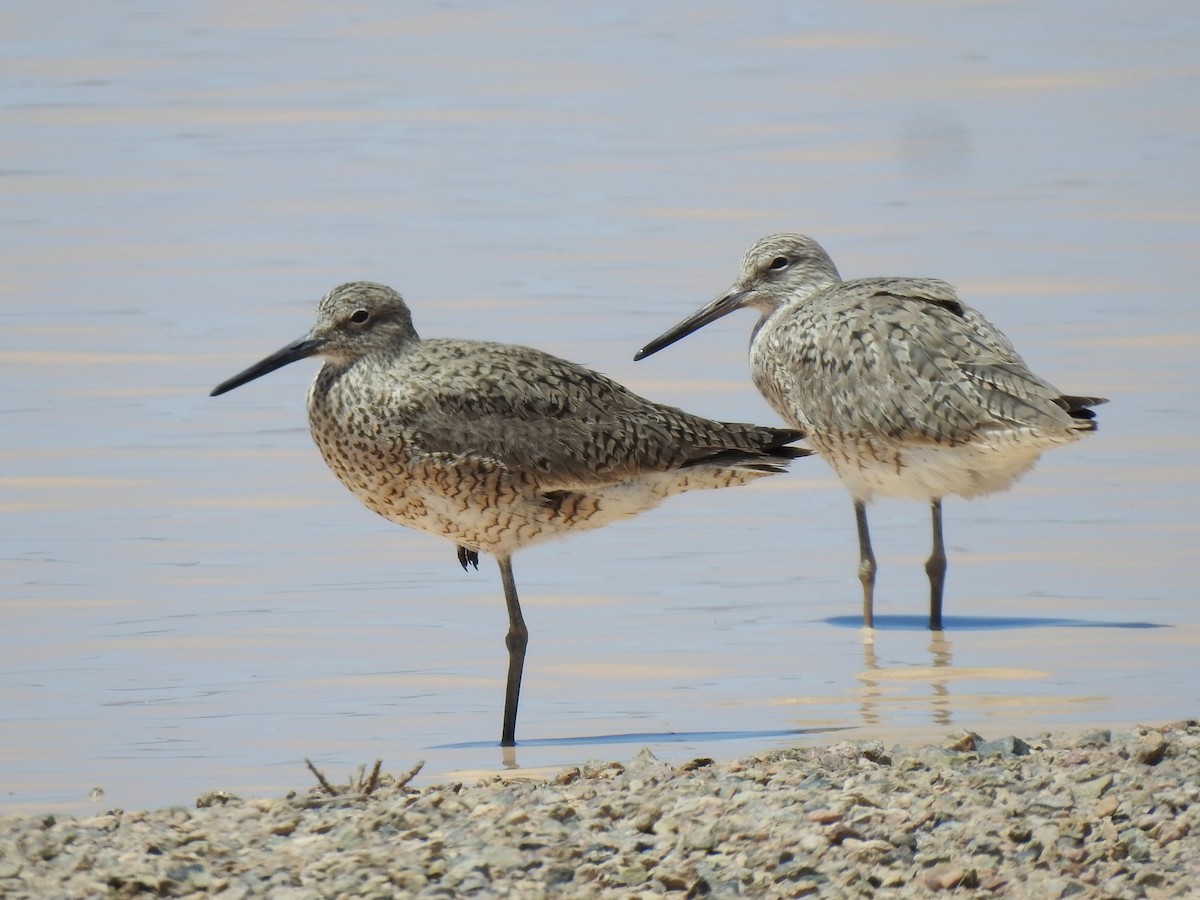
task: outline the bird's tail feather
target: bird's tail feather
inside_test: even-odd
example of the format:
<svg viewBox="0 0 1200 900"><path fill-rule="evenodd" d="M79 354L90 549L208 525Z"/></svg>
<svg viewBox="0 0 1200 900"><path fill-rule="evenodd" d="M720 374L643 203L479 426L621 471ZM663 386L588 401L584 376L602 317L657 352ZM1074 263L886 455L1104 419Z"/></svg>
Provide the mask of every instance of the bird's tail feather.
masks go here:
<svg viewBox="0 0 1200 900"><path fill-rule="evenodd" d="M1107 398L1064 395L1058 398L1056 402L1076 421L1076 426L1079 430L1092 431L1097 430L1096 412L1091 408L1108 402Z"/></svg>
<svg viewBox="0 0 1200 900"><path fill-rule="evenodd" d="M701 465L712 465L733 468L739 468L768 473L780 473L786 471L788 464L791 460L805 457L813 454L810 449L791 446L768 447L761 451L725 450L689 461L685 467Z"/></svg>

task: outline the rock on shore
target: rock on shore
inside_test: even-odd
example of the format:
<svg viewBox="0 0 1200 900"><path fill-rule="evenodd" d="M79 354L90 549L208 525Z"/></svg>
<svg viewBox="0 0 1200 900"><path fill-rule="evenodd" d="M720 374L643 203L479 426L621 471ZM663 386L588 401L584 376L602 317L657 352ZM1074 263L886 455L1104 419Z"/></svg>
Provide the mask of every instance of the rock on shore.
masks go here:
<svg viewBox="0 0 1200 900"><path fill-rule="evenodd" d="M539 782L494 778L471 785L443 784L417 789L382 780L373 790L249 800L213 793L202 808L109 813L92 817L8 816L0 818L0 895L7 898L164 897L280 898L287 900L334 897L780 897L1184 897L1200 895L1200 724L1187 721L1113 735L1104 731L985 741L970 732L951 735L942 746L891 747L872 741L777 751L725 764L703 759L672 767L643 749L630 763L594 762Z"/></svg>

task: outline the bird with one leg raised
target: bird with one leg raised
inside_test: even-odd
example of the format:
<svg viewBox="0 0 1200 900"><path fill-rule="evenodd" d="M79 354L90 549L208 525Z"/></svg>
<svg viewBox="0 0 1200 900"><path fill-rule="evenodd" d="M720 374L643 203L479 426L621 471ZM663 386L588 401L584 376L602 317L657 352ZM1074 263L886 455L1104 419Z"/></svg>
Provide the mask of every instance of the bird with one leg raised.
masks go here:
<svg viewBox="0 0 1200 900"><path fill-rule="evenodd" d="M388 520L452 540L464 570L486 551L498 562L509 619L506 643L509 655L501 745L514 746L518 703L528 636L512 573L511 554L535 543L633 517L674 494L690 490L735 486L785 470L789 461L811 452L789 445L803 436L796 430L713 421L644 399L599 373L532 348L480 341L418 338L406 303L397 292L381 284L358 282L341 285L322 298L310 333L214 388L212 395L221 394L295 361L318 354L324 361L306 395L311 433L331 471L362 503Z"/></svg>

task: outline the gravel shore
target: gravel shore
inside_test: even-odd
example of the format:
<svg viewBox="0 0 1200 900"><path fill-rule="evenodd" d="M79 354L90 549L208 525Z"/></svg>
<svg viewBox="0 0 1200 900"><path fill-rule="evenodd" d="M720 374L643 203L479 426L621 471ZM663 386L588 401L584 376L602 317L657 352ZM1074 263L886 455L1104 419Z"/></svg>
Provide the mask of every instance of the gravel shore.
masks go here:
<svg viewBox="0 0 1200 900"><path fill-rule="evenodd" d="M282 898L485 897L916 897L920 896L1157 898L1200 896L1200 723L1188 721L1116 734L1102 731L986 741L970 732L950 735L942 745L909 748L868 741L779 751L723 764L705 758L672 767L643 749L630 763L593 762L539 782L494 778L470 785L444 784L415 789L383 776L367 795L362 782L334 796L323 790L283 798L244 800L217 793L200 798L197 808L108 813L86 818L23 815L0 817L0 895L7 898L162 897Z"/></svg>

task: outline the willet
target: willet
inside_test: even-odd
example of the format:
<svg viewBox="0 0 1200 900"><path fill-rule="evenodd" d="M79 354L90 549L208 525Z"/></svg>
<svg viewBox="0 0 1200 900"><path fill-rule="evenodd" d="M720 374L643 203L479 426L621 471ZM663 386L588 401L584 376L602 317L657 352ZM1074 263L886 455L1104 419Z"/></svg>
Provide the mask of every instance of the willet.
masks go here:
<svg viewBox="0 0 1200 900"><path fill-rule="evenodd" d="M630 518L685 490L739 485L784 470L789 460L811 452L787 445L803 436L795 430L711 421L643 398L601 374L532 348L471 340L419 340L407 305L396 291L382 285L357 281L337 287L320 301L316 322L308 334L219 385L211 395L221 394L292 362L318 354L325 359L306 395L311 433L331 471L362 503L388 520L452 540L464 569L486 551L498 562L509 618L506 640L509 658L501 743L512 747L528 635L510 566L513 552L544 540Z"/></svg>
<svg viewBox="0 0 1200 900"><path fill-rule="evenodd" d="M751 337L749 356L753 383L785 421L806 433L812 446L833 468L852 495L859 541L864 625L872 628L875 567L865 507L875 493L931 503L933 550L925 566L930 585L930 629L941 630L946 559L942 534L942 497L952 494L968 498L1005 489L1032 467L1044 449L1070 442L1097 428L1091 408L1105 399L1064 395L1029 369L1006 336L975 310L960 301L951 285L935 279L871 278L842 281L830 257L813 239L798 234L775 234L756 242L745 255L734 287L644 347L634 358L640 360L734 310L750 307L761 315Z"/></svg>

